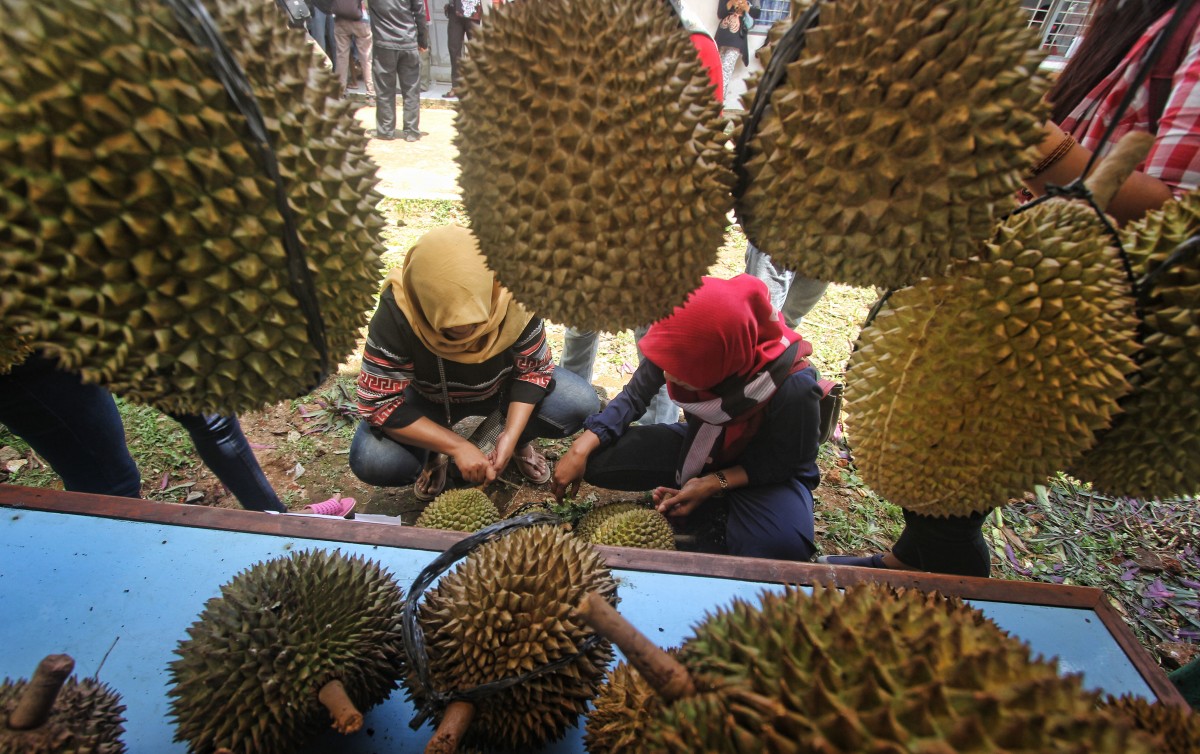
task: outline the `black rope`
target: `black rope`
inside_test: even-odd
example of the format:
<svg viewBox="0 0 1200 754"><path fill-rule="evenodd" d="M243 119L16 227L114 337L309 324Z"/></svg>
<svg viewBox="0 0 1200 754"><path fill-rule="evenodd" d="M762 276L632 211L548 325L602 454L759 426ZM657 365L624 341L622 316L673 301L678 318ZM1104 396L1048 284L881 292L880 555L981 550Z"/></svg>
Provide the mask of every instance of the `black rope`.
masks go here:
<svg viewBox="0 0 1200 754"><path fill-rule="evenodd" d="M519 529L541 525L561 525L562 519L556 515L546 512L537 512L526 515L503 520L457 542L428 565L417 577L404 600L402 608L402 630L410 667L415 669L425 700L417 703L417 711L409 726L415 731L431 716L453 701L476 701L569 665L584 655L602 639L595 633L584 641L575 654L569 655L520 675L482 684L469 689L446 692L433 688L430 681L425 639L418 620L418 603L425 590L459 560L467 556L482 545L499 539Z"/></svg>
<svg viewBox="0 0 1200 754"><path fill-rule="evenodd" d="M229 95L238 111L244 116L263 161L267 173L274 183L276 204L284 224L283 241L287 259L287 270L290 288L306 318L306 327L310 341L318 351L320 362L312 387L320 385L332 370L324 324L310 271L308 267L273 145L260 107L245 73L226 44L217 26L200 0L164 0L194 44L211 52L213 70Z"/></svg>
<svg viewBox="0 0 1200 754"><path fill-rule="evenodd" d="M816 25L819 18L819 3L815 3L799 17L777 42L758 84L754 100L745 118L735 151L734 166L736 181L733 191L734 198L739 200L748 187L749 179L745 166L748 157L749 146L770 103L770 97L786 75L786 67L797 59L804 47L807 31Z"/></svg>

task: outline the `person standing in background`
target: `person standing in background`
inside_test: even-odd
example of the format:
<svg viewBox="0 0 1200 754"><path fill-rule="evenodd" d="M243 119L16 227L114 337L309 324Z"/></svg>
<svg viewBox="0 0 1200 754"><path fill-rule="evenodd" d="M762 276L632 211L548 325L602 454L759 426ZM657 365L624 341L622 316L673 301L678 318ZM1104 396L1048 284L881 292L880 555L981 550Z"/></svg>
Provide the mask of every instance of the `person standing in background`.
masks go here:
<svg viewBox="0 0 1200 754"><path fill-rule="evenodd" d="M376 138L383 140L396 139L396 95L398 84L403 100L403 128L406 141L415 142L422 136L419 127L420 105L419 79L420 75L420 53L429 49L429 37L423 0L367 0L374 46L373 74L377 99L376 122Z"/></svg>
<svg viewBox="0 0 1200 754"><path fill-rule="evenodd" d="M334 0L333 8L337 57L335 69L339 77L342 97L346 99L349 82L351 45L356 46L362 67L369 105L375 102L375 90L372 71L373 41L369 19L364 10L364 0Z"/></svg>
<svg viewBox="0 0 1200 754"><path fill-rule="evenodd" d="M444 9L448 20L447 35L448 50L451 63L451 88L445 96L449 98L457 98L461 80L460 60L466 43L480 27L482 16L482 0L448 0Z"/></svg>
<svg viewBox="0 0 1200 754"><path fill-rule="evenodd" d="M749 65L749 56L747 39L748 25L747 15L751 19L757 19L761 13L760 7L746 0L717 0L717 10L720 21L714 37L719 50L723 74L723 92L727 97L735 68L739 59L745 65Z"/></svg>

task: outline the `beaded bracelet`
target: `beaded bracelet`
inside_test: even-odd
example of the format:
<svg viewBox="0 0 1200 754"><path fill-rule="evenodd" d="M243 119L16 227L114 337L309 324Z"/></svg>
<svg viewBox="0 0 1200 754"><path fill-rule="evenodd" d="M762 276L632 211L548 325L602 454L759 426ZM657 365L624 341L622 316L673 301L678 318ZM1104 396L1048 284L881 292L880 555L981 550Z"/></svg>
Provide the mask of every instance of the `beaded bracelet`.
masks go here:
<svg viewBox="0 0 1200 754"><path fill-rule="evenodd" d="M1048 169L1064 157L1076 144L1076 140L1069 134L1065 134L1064 137L1054 149L1038 163L1034 166L1028 176L1031 179L1036 177Z"/></svg>

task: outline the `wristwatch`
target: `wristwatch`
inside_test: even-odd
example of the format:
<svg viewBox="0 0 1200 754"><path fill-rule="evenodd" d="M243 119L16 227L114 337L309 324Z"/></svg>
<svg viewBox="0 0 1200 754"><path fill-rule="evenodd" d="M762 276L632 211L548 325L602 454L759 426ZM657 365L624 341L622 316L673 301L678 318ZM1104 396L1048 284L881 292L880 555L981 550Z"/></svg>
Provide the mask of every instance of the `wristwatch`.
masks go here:
<svg viewBox="0 0 1200 754"><path fill-rule="evenodd" d="M713 496L715 497L723 497L727 491L729 487L727 479L722 471L718 471L713 473L720 485L720 491Z"/></svg>

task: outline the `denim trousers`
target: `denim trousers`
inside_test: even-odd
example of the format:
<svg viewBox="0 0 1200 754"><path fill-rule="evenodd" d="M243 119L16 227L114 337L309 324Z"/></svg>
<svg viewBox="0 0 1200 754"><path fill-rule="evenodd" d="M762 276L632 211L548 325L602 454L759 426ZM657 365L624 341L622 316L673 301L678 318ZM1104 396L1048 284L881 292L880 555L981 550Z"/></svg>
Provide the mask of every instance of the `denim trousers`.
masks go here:
<svg viewBox="0 0 1200 754"><path fill-rule="evenodd" d="M781 483L742 487L727 492L728 516L726 527L726 544L731 555L801 561L809 561L815 553L815 538L812 491L794 477ZM589 484L606 489L645 491L661 486L677 488L675 473L685 438L686 424L632 426L613 444L595 452L589 458L584 477Z"/></svg>
<svg viewBox="0 0 1200 754"><path fill-rule="evenodd" d="M598 354L599 333L595 331L583 331L568 326L564 332L564 346L559 365L562 369L572 372L590 383L593 376L595 360ZM645 413L636 421L640 424L673 424L680 420L680 409L669 397L665 384L652 399ZM648 325L635 329L635 342L640 341L647 331ZM644 358L639 347L639 364Z"/></svg>
<svg viewBox="0 0 1200 754"><path fill-rule="evenodd" d="M58 369L55 361L36 354L0 378L0 422L30 445L62 479L65 490L134 498L141 497L141 475L128 449L122 420L112 395L101 386L83 383L77 375ZM168 414L185 428L202 460L246 509L286 511L256 460L236 416Z"/></svg>
<svg viewBox="0 0 1200 754"><path fill-rule="evenodd" d="M354 474L364 482L375 486L390 487L412 484L419 475L430 453L427 449L394 441L380 429L364 421L359 424L351 444L349 463ZM599 410L599 400L590 384L567 370L555 369L553 390L536 405L534 413L518 441L517 448L536 438L558 439L572 435L580 429L585 418ZM451 425L469 417L487 415L497 408L507 411L507 401L500 395L484 401L450 404ZM410 385L404 392L405 405L417 409L424 417L446 427L446 408L444 403L431 401L422 396Z"/></svg>

